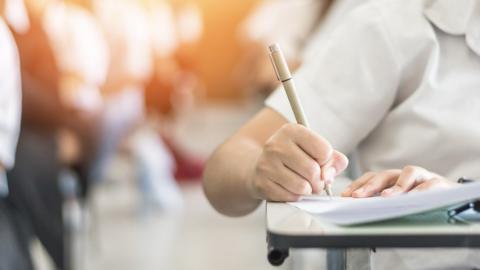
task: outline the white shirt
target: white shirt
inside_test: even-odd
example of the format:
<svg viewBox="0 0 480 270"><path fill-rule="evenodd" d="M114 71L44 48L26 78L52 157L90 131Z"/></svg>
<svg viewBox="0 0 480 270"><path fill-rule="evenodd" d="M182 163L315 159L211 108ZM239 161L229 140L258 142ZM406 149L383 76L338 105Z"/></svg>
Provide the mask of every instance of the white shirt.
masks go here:
<svg viewBox="0 0 480 270"><path fill-rule="evenodd" d="M22 34L26 33L30 29L30 24L25 4L23 0L5 0L5 20L12 28L14 32Z"/></svg>
<svg viewBox="0 0 480 270"><path fill-rule="evenodd" d="M364 171L402 168L407 164L419 165L454 180L461 176L480 176L480 0L442 0L430 1L408 0L400 1L384 0L370 2L354 10L329 35L327 41L319 44L294 77L312 129L327 138L336 149L349 154L357 148L360 168ZM457 267L467 267L480 266L480 256L472 256L467 252L457 250L458 254L446 256L448 264L443 260L424 256L422 267L432 266L443 267L450 265ZM293 122L294 118L283 90L278 89L265 103ZM417 250L407 256L394 255L403 262L391 265L392 250L389 269L416 267L412 262L418 262ZM380 251L385 255L391 251ZM388 264L389 258L383 261Z"/></svg>
<svg viewBox="0 0 480 270"><path fill-rule="evenodd" d="M73 73L80 77L82 83L74 92L72 103L80 108L88 110L95 110L99 108L101 104L100 88L104 83L106 79L109 65L109 54L106 40L101 30L94 17L81 8L61 2L54 2L48 6L43 21L44 28L51 42L57 64L63 73Z"/></svg>
<svg viewBox="0 0 480 270"><path fill-rule="evenodd" d="M19 131L21 111L21 81L19 63L18 52L13 38L8 28L0 17L0 107L0 163L7 169L13 168L15 157L15 153ZM6 190L6 185L4 177L0 176L0 194L4 194ZM0 171L1 175L5 172Z"/></svg>
<svg viewBox="0 0 480 270"><path fill-rule="evenodd" d="M308 43L312 36L320 35L326 32L339 20L341 20L343 15L355 7L365 2L367 0L335 0L332 4L324 18L321 18L327 1L323 0L263 0L247 18L241 27L241 34L246 36L248 39L263 43L267 46L273 43L279 43L284 53L288 59L304 56L302 50Z"/></svg>

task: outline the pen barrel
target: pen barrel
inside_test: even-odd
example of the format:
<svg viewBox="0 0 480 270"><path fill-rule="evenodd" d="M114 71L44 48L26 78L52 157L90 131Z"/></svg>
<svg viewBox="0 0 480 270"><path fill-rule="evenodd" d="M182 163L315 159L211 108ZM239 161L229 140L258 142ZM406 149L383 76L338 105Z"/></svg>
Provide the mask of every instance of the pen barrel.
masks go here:
<svg viewBox="0 0 480 270"><path fill-rule="evenodd" d="M300 102L295 90L294 91L295 87L293 80L290 80L292 79L282 82L290 104L297 122L299 124L304 126L308 128L309 124L305 116L305 114L303 110L303 107L299 105L301 103Z"/></svg>
<svg viewBox="0 0 480 270"><path fill-rule="evenodd" d="M281 50L279 45L275 43L269 46L270 55L269 55L277 77L282 83L297 123L306 127L309 128L309 124L307 121L303 108L300 103L299 97L297 96L294 83L286 60ZM328 196L332 197L331 184L327 184L325 187Z"/></svg>
<svg viewBox="0 0 480 270"><path fill-rule="evenodd" d="M278 44L273 44L275 45L270 46L270 57L274 68L278 79L282 82L291 79L292 76L290 70L289 70L287 62Z"/></svg>

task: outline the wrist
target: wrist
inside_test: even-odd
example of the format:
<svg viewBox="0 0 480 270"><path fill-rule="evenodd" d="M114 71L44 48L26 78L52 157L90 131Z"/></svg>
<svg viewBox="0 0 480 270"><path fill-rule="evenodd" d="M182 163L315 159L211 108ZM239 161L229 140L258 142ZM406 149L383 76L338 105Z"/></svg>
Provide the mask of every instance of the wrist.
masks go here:
<svg viewBox="0 0 480 270"><path fill-rule="evenodd" d="M260 201L264 199L257 190L255 182L256 180L256 167L260 154L259 154L254 158L249 160L251 160L247 167L247 173L245 179L245 188L247 193L250 198L255 200Z"/></svg>

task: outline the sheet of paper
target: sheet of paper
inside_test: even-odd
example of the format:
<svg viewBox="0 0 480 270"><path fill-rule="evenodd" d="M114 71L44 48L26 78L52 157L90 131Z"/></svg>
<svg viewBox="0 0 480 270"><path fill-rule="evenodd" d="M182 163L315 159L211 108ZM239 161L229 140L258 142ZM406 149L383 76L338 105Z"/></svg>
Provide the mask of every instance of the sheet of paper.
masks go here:
<svg viewBox="0 0 480 270"><path fill-rule="evenodd" d="M290 203L292 205L318 216L324 220L335 224L344 225L350 225L390 219L412 214L420 213L480 198L480 183L472 183L449 189L418 192L410 193L386 198L382 197L360 198L362 199L335 197L304 197L301 201Z"/></svg>

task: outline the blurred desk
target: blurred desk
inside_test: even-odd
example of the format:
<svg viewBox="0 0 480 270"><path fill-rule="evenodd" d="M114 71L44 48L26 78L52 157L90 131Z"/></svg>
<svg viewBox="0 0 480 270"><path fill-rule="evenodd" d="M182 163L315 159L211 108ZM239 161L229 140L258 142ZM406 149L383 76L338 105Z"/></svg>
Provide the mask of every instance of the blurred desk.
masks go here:
<svg viewBox="0 0 480 270"><path fill-rule="evenodd" d="M354 226L339 226L324 222L317 217L285 203L266 202L266 221L268 252L268 260L273 265L281 265L288 256L290 248L300 249L305 248L323 248L334 249L335 253L331 251L327 269L345 269L345 248L365 248L369 249L389 247L393 248L404 247L416 248L443 247L480 247L480 214L473 212L468 212L456 219L449 219L445 211L436 211L380 222ZM338 261L332 264L332 260Z"/></svg>

